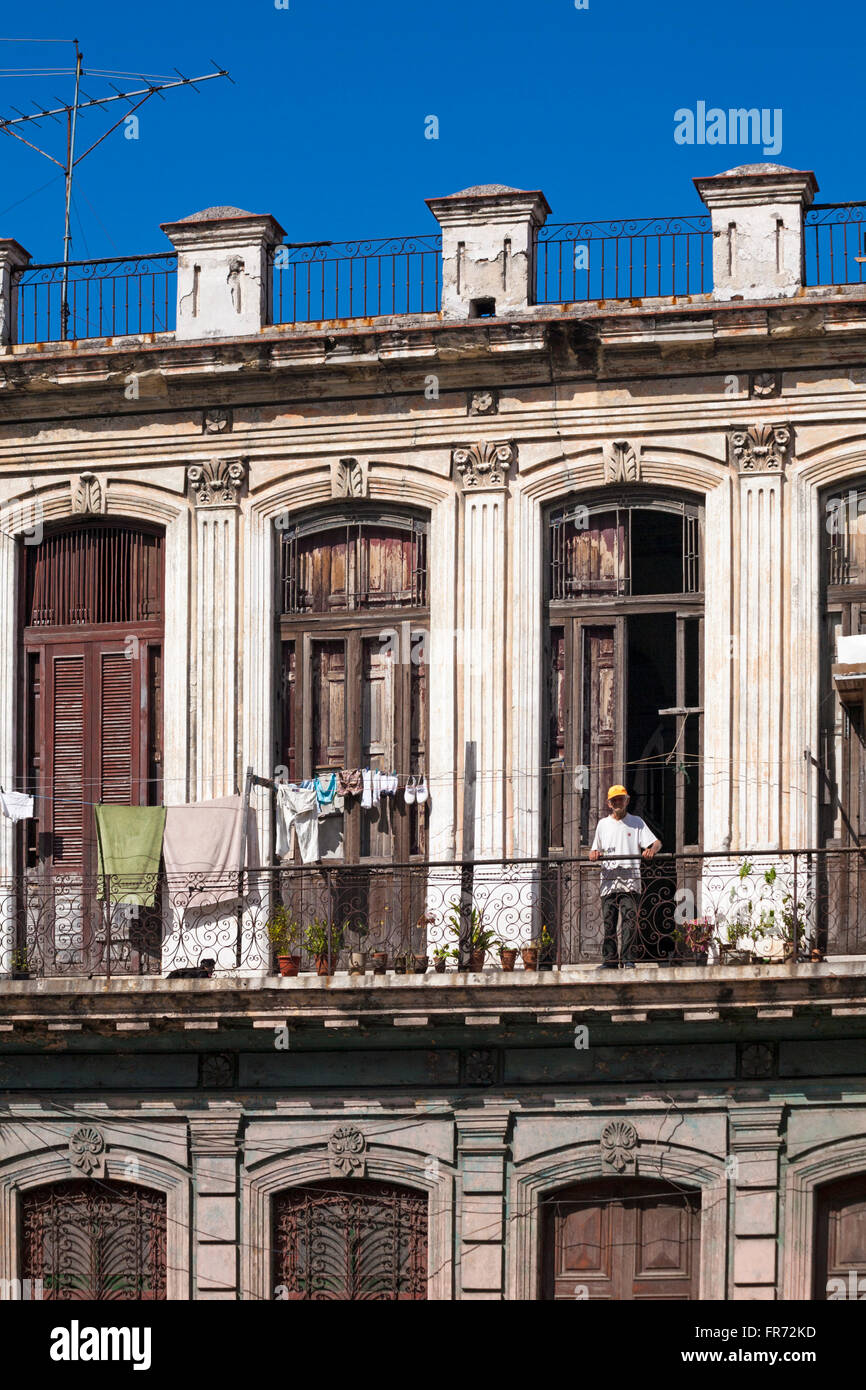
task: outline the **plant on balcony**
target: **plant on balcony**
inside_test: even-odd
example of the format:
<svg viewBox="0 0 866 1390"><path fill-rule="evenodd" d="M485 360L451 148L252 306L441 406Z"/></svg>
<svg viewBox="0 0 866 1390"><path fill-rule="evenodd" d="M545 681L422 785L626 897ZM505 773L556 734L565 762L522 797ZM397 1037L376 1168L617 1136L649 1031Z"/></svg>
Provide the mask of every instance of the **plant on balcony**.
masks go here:
<svg viewBox="0 0 866 1390"><path fill-rule="evenodd" d="M444 945L439 945L434 948L433 957L434 970L438 973L443 973L446 969L448 959L453 958L455 952L450 948Z"/></svg>
<svg viewBox="0 0 866 1390"><path fill-rule="evenodd" d="M304 940L309 953L315 957L317 973L321 975L333 974L336 967L336 961L343 944L343 928L331 924L325 919L317 918L307 925L304 932Z"/></svg>
<svg viewBox="0 0 866 1390"><path fill-rule="evenodd" d="M696 964L703 965L707 963L708 951L714 936L715 928L713 920L707 916L693 919L687 919L675 930L675 940L678 950L683 950L693 957Z"/></svg>
<svg viewBox="0 0 866 1390"><path fill-rule="evenodd" d="M484 909L471 906L468 917L464 917L459 903L453 900L450 904L452 911L448 918L450 932L457 940L459 965L459 950L461 943L468 948L468 969L475 971L482 970L487 952L498 940L492 928L486 926L484 920Z"/></svg>
<svg viewBox="0 0 866 1390"><path fill-rule="evenodd" d="M498 941L498 951L502 970L510 972L514 970L517 956L517 948L509 946L501 940Z"/></svg>
<svg viewBox="0 0 866 1390"><path fill-rule="evenodd" d="M350 974L358 974L362 975L366 974L367 952L361 949L362 943L369 932L369 928L361 917L353 919L348 919L342 924L341 939L345 939L346 933L352 933L358 937L358 949L350 951L349 960Z"/></svg>
<svg viewBox="0 0 866 1390"><path fill-rule="evenodd" d="M30 967L28 954L26 948L17 948L13 950L11 957L11 971L14 978L25 979L30 979Z"/></svg>
<svg viewBox="0 0 866 1390"><path fill-rule="evenodd" d="M555 941L547 926L542 924L540 933L530 939L529 947L523 949L521 953L525 965L527 965L527 951L535 953L533 963L526 968L551 970L554 964L555 948Z"/></svg>
<svg viewBox="0 0 866 1390"><path fill-rule="evenodd" d="M276 955L281 976L296 976L299 972L301 957L299 953L294 953L291 948L299 943L300 935L299 925L283 904L278 904L273 909L267 921L267 931Z"/></svg>
<svg viewBox="0 0 866 1390"><path fill-rule="evenodd" d="M734 950L743 955L746 951L737 944L747 940L751 943L751 956L768 962L795 958L804 940L807 905L800 900L795 901L794 894L780 883L776 868L771 866L758 877L754 875L752 862L745 859L738 870L738 881L730 889L730 899L733 906L726 919L727 943L721 942L723 953L729 961Z"/></svg>

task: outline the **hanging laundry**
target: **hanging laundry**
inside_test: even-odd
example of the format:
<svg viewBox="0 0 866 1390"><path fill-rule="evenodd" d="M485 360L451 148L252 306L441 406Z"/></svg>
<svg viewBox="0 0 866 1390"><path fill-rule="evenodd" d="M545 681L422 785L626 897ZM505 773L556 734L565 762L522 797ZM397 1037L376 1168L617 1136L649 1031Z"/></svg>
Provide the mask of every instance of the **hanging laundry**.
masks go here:
<svg viewBox="0 0 866 1390"><path fill-rule="evenodd" d="M317 775L314 779L314 784L316 791L319 813L323 814L323 808L328 807L333 803L337 790L337 777L335 772L327 776Z"/></svg>
<svg viewBox="0 0 866 1390"><path fill-rule="evenodd" d="M318 803L316 788L280 783L277 787L277 855L282 858L292 853L296 836L303 864L315 862L319 859Z"/></svg>
<svg viewBox="0 0 866 1390"><path fill-rule="evenodd" d="M0 811L3 815L14 822L32 818L34 814L34 800L33 796L13 791L0 791Z"/></svg>
<svg viewBox="0 0 866 1390"><path fill-rule="evenodd" d="M380 802L382 777L383 775L379 769L372 769L372 778L371 801L373 806L378 807Z"/></svg>
<svg viewBox="0 0 866 1390"><path fill-rule="evenodd" d="M323 805L319 802L319 819L321 820L325 818L342 814L345 806L344 798L337 793L331 802Z"/></svg>
<svg viewBox="0 0 866 1390"><path fill-rule="evenodd" d="M343 797L350 796L360 796L363 790L362 769L341 769L337 775L337 793Z"/></svg>
<svg viewBox="0 0 866 1390"><path fill-rule="evenodd" d="M381 795L392 795L396 793L398 788L398 777L396 773L389 774L381 774L380 789Z"/></svg>
<svg viewBox="0 0 866 1390"><path fill-rule="evenodd" d="M362 797L361 804L363 809L370 809L372 805L372 773L370 769L363 769L361 773L362 781Z"/></svg>
<svg viewBox="0 0 866 1390"><path fill-rule="evenodd" d="M166 809L162 807L95 805L94 810L97 830L98 876L97 897L103 899L105 892L105 874L110 876L110 898L113 903L150 907L154 904L166 819Z"/></svg>
<svg viewBox="0 0 866 1390"><path fill-rule="evenodd" d="M164 859L166 872L177 893L185 892L185 882L192 875L202 875L201 887L196 889L193 907L238 898L239 872L246 857L243 817L243 797L232 796L167 808L164 845Z"/></svg>

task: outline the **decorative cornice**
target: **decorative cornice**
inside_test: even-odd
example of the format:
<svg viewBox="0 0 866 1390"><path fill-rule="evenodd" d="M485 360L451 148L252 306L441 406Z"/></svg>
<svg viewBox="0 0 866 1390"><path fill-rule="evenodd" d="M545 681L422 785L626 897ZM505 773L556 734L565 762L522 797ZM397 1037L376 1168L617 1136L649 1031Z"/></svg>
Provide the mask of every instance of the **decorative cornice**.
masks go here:
<svg viewBox="0 0 866 1390"><path fill-rule="evenodd" d="M756 473L783 473L789 459L792 442L792 428L787 423L777 424L749 425L730 431L729 444L732 464L736 464L741 474Z"/></svg>
<svg viewBox="0 0 866 1390"><path fill-rule="evenodd" d="M197 507L237 505L246 474L246 463L239 459L212 459L201 465L194 465L187 468L187 477L190 491Z"/></svg>
<svg viewBox="0 0 866 1390"><path fill-rule="evenodd" d="M507 441L482 442L455 447L452 452L452 462L455 469L460 475L464 491L506 487L510 470L517 460L517 444Z"/></svg>

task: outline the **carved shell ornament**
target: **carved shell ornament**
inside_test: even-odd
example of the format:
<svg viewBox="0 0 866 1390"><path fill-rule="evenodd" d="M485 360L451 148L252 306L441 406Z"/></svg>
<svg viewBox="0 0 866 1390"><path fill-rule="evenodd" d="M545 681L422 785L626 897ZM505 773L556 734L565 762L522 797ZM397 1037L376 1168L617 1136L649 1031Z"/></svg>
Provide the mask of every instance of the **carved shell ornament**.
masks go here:
<svg viewBox="0 0 866 1390"><path fill-rule="evenodd" d="M601 1137L602 1160L611 1165L619 1174L634 1161L634 1150L637 1144L637 1131L629 1121L618 1120L609 1122L603 1129Z"/></svg>
<svg viewBox="0 0 866 1390"><path fill-rule="evenodd" d="M363 1176L366 1168L366 1154L367 1142L365 1137L356 1127L341 1127L334 1130L330 1137L328 1145L330 1176Z"/></svg>
<svg viewBox="0 0 866 1390"><path fill-rule="evenodd" d="M70 1138L69 1157L72 1166L78 1168L89 1177L95 1169L101 1166L101 1156L105 1148L104 1138L97 1128L83 1126L76 1130Z"/></svg>

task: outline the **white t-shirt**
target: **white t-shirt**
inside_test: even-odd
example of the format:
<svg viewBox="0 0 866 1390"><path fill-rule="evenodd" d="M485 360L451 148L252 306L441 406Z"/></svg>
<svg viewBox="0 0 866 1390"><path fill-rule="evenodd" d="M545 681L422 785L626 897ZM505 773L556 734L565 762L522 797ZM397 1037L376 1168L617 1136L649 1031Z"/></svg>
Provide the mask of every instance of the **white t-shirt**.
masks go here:
<svg viewBox="0 0 866 1390"><path fill-rule="evenodd" d="M601 873L601 894L605 896L613 892L640 892L640 852L654 844L657 838L641 818L627 813L621 820L609 815L599 821L591 849L601 851L602 855L628 855L633 857L606 864L602 860Z"/></svg>

